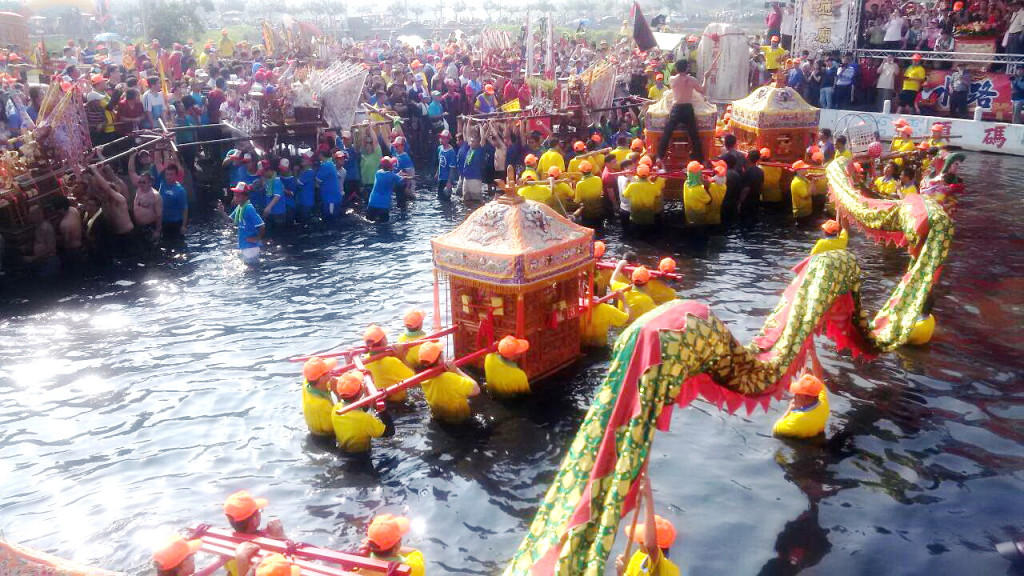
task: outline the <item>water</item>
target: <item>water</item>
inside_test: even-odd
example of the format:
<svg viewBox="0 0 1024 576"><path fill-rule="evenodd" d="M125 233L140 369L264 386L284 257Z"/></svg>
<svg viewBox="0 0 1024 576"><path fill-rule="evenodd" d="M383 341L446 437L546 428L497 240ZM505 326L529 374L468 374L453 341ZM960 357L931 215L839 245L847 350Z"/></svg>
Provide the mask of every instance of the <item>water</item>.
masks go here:
<svg viewBox="0 0 1024 576"><path fill-rule="evenodd" d="M203 521L223 525L223 497L242 487L270 499L269 515L280 517L293 540L353 550L375 512L407 513L414 518L410 542L424 550L432 573L498 573L515 550L606 369L607 354L595 353L529 401L504 405L482 397L472 402L478 419L470 430L454 433L429 422L425 407L396 414L397 437L377 444L370 461L342 457L308 439L299 408L298 368L287 357L357 340L366 324L381 321L394 332L407 308L431 302L429 237L452 228L465 212L420 199L413 213L379 227L356 221L339 231L294 238L270 248L260 271L245 270L232 255L233 231L200 222L189 235L189 251L145 268L122 269L69 285L8 286L0 301L0 527L5 537L84 562L137 574L147 573L150 545L176 528ZM829 342L820 347L834 406L827 445L790 444L769 437L770 425L785 407L780 402L767 413L727 416L702 401L675 413L671 431L658 435L652 458L655 499L680 530L673 556L688 574L1001 574L1007 567L992 545L1024 531L1024 425L1024 340L1024 264L1020 159L971 154L966 170L971 190L956 216L957 239L936 298L939 329L931 346L894 353L868 364L835 355ZM681 294L709 303L743 342L755 334L818 232L772 216L750 230L734 230L700 245L672 234L660 241L629 243L652 260L672 253L685 274ZM876 309L905 267L905 255L855 238L852 244L867 274L863 290ZM626 247L614 232L608 239L612 256Z"/></svg>

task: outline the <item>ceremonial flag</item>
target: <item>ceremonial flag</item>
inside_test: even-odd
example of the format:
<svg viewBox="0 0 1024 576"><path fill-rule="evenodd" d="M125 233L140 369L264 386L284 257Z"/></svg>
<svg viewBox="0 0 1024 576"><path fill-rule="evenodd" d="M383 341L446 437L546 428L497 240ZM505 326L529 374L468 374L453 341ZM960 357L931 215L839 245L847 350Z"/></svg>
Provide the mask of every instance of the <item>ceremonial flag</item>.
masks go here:
<svg viewBox="0 0 1024 576"><path fill-rule="evenodd" d="M653 35L652 31L637 2L634 2L632 10L633 22L633 38L638 47L641 51L648 51L656 47L657 43Z"/></svg>
<svg viewBox="0 0 1024 576"><path fill-rule="evenodd" d="M276 45L275 47L274 33L267 21L263 21L261 25L261 29L264 47L266 55L273 55L275 52Z"/></svg>
<svg viewBox="0 0 1024 576"><path fill-rule="evenodd" d="M500 107L500 110L506 112L515 112L521 109L520 103L518 97L507 102Z"/></svg>

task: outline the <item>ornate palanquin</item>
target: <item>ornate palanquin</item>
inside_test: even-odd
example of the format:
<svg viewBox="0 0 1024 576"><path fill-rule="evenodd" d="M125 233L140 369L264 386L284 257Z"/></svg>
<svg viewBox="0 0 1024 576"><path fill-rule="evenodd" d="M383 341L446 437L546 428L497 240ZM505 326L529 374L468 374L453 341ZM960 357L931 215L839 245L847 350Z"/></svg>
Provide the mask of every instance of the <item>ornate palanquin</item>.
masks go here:
<svg viewBox="0 0 1024 576"><path fill-rule="evenodd" d="M441 293L446 297L451 321L458 326L454 336L456 356L463 356L509 334L529 340L532 345L519 364L531 380L546 375L573 362L580 355L579 306L593 271L593 230L574 224L543 204L504 196L477 209L456 229L432 240L435 275L435 318L441 318ZM447 281L447 290L440 287Z"/></svg>

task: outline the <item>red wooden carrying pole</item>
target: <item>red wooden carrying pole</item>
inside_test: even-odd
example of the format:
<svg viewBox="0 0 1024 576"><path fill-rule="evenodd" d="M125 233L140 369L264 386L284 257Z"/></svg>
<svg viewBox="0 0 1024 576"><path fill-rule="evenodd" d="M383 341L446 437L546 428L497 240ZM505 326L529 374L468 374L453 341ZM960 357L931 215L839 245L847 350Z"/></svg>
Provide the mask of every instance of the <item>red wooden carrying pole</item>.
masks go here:
<svg viewBox="0 0 1024 576"><path fill-rule="evenodd" d="M194 538L202 538L204 542L204 551L208 546L226 550L229 555L233 557L236 546L243 542L251 542L259 546L261 552L280 553L297 560L296 562L305 572L308 566L311 571L329 576L336 576L340 574L347 574L354 570L360 569L388 574L391 562L369 558L351 553L340 552L305 544L262 537L257 535L236 533L229 530L205 526L197 526L192 529ZM399 576L409 576L411 572L409 566L400 564L395 567L394 573ZM318 561L339 565L340 569L311 563L310 561Z"/></svg>
<svg viewBox="0 0 1024 576"><path fill-rule="evenodd" d="M675 273L665 273L658 270L648 270L653 278L664 278L674 280L682 280L682 275ZM617 266L617 264L609 261L600 260L595 263L598 268L614 270ZM636 269L637 266L627 265L623 267L623 271L629 274Z"/></svg>
<svg viewBox="0 0 1024 576"><path fill-rule="evenodd" d="M607 302L616 298L624 293L627 289L621 289L609 293L604 296L593 301L589 306L595 306Z"/></svg>
<svg viewBox="0 0 1024 576"><path fill-rule="evenodd" d="M417 374L380 391L375 395L369 395L343 407L335 413L340 415L366 406L395 393L420 384L426 380L438 375L446 370L446 366L437 366ZM472 362L497 348L492 344L486 347L466 355L453 361L454 366L461 366Z"/></svg>
<svg viewBox="0 0 1024 576"><path fill-rule="evenodd" d="M443 337L453 333L457 330L457 324L434 333L426 335L410 341L387 346L373 351L382 351L397 352L398 350L421 344L425 341ZM315 356L322 358L327 358L347 356L353 356L371 351L371 347L361 346L339 352L318 354L307 356L296 357L288 360L291 362L304 362Z"/></svg>

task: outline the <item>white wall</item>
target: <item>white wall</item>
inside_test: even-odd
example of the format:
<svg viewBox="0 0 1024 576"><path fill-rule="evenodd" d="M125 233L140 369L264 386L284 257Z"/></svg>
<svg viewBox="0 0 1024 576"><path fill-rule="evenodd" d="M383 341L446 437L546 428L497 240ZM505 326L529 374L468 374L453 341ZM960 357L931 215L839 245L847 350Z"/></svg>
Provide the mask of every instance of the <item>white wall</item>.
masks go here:
<svg viewBox="0 0 1024 576"><path fill-rule="evenodd" d="M843 117L850 115L865 119L872 118L877 124L878 130L883 140L891 139L894 132L892 122L898 118L903 117L913 129L913 137L919 140L930 136L930 128L933 123L948 123L952 146L972 151L979 151L1024 156L1024 125L1016 125L997 122L967 120L924 116L888 114L821 109L820 127L833 129L842 128L846 123Z"/></svg>

